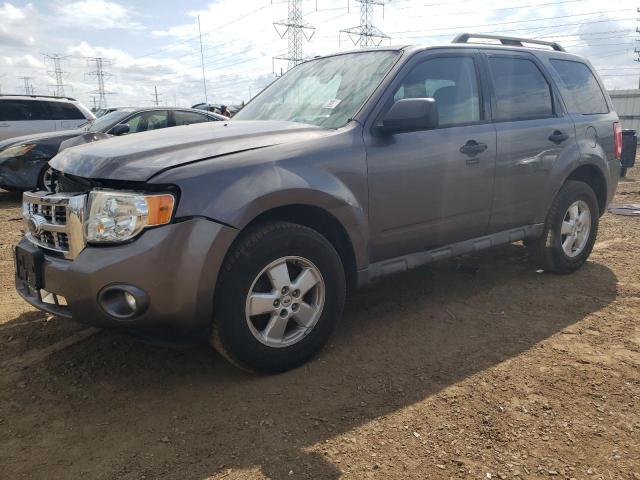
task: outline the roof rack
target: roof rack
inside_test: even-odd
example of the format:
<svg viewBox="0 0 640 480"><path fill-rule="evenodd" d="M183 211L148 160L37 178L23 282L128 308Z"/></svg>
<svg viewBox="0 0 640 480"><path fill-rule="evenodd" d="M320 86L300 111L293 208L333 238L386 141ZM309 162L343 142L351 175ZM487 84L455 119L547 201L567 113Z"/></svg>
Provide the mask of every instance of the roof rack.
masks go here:
<svg viewBox="0 0 640 480"><path fill-rule="evenodd" d="M553 50L558 51L565 52L565 50L562 46L555 42L551 42L539 40L515 37L497 35L483 34L464 33L458 35L453 39L452 43L469 43L468 40L472 38L497 40L501 42L502 45L516 46L523 47L523 42L525 43L541 45L551 47Z"/></svg>
<svg viewBox="0 0 640 480"><path fill-rule="evenodd" d="M12 94L0 94L0 97L6 96L17 97L41 98L45 98L64 99L72 101L78 101L74 98L63 96L44 95L40 95Z"/></svg>

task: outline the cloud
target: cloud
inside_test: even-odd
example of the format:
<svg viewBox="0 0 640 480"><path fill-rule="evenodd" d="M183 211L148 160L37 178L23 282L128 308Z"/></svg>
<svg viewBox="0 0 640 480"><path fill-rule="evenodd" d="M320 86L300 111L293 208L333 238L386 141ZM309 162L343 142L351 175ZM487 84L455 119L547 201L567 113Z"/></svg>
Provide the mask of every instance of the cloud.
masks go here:
<svg viewBox="0 0 640 480"><path fill-rule="evenodd" d="M22 8L16 7L9 3L4 3L0 8L0 43L4 48L11 47L29 47L35 45L35 39L32 33L33 25L31 20L37 15L33 6L29 4Z"/></svg>
<svg viewBox="0 0 640 480"><path fill-rule="evenodd" d="M80 0L74 2L58 5L58 13L64 22L77 28L93 29L97 29L101 30L106 29L145 29L144 25L133 19L141 15L119 3L105 0Z"/></svg>

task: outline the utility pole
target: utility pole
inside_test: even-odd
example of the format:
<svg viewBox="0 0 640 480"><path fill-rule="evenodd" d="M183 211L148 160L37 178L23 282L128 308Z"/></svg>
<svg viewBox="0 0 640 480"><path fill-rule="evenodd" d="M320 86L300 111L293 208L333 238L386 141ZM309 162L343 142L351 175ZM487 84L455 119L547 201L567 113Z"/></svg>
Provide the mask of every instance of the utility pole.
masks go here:
<svg viewBox="0 0 640 480"><path fill-rule="evenodd" d="M200 43L201 63L202 67L203 83L205 103L208 103L207 91L205 71L204 64L203 45L202 40L202 35L200 19L200 15L198 15L198 21L199 39Z"/></svg>
<svg viewBox="0 0 640 480"><path fill-rule="evenodd" d="M24 84L23 83L24 87L25 95L33 95L34 93L34 89L31 80L34 77L25 76L21 76L17 78L23 80Z"/></svg>
<svg viewBox="0 0 640 480"><path fill-rule="evenodd" d="M640 62L640 49L635 47L634 52L637 56L637 58L633 59L637 62ZM636 26L636 33L640 34L640 28ZM637 13L640 14L640 7L637 8ZM640 38L636 38L636 41L640 42ZM640 78L639 80L639 84L638 88L640 89ZM636 18L638 19L636 20L640 22L640 18Z"/></svg>
<svg viewBox="0 0 640 480"><path fill-rule="evenodd" d="M292 68L303 61L302 48L303 37L309 42L315 33L315 28L303 19L302 10L302 0L288 0L288 14L287 19L276 22L273 24L276 31L281 38L287 36L288 42L288 50L286 55L272 58L274 62L273 69L275 74L275 60L283 60L288 62L288 69Z"/></svg>
<svg viewBox="0 0 640 480"><path fill-rule="evenodd" d="M87 75L96 77L98 84L98 89L88 93L97 93L99 100L99 107L103 108L107 106L106 95L112 94L114 92L110 92L105 89L105 79L113 76L109 73L104 71L104 66L108 65L112 62L102 57L88 57L87 61L89 65L95 65L96 70L85 74Z"/></svg>
<svg viewBox="0 0 640 480"><path fill-rule="evenodd" d="M354 45L359 45L363 48L374 46L379 46L383 40L391 38L373 25L373 7L376 5L383 7L383 19L384 17L384 8L385 0L357 0L360 4L360 25L340 31L340 34L344 33L351 39Z"/></svg>
<svg viewBox="0 0 640 480"><path fill-rule="evenodd" d="M61 97L65 96L65 86L63 79L66 73L62 70L61 65L61 60L68 58L68 56L64 56L57 54L50 55L48 54L44 54L45 59L49 59L53 61L54 69L53 71L48 71L47 73L55 78L55 95Z"/></svg>
<svg viewBox="0 0 640 480"><path fill-rule="evenodd" d="M154 86L154 91L155 93L151 95L155 97L153 101L156 107L159 106L159 96L163 95L157 92L157 86Z"/></svg>
<svg viewBox="0 0 640 480"><path fill-rule="evenodd" d="M93 106L93 112L95 113L98 109L96 99L97 98L94 94L91 98L92 98Z"/></svg>

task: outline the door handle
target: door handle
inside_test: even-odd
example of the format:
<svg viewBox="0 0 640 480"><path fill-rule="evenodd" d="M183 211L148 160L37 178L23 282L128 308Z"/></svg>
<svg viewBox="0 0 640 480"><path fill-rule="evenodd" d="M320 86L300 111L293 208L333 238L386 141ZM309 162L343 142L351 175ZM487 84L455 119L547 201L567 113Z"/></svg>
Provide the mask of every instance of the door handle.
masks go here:
<svg viewBox="0 0 640 480"><path fill-rule="evenodd" d="M469 140L460 148L460 152L464 154L472 157L477 155L483 152L489 147L484 143L480 143L474 140Z"/></svg>
<svg viewBox="0 0 640 480"><path fill-rule="evenodd" d="M550 141L558 145L560 144L569 138L569 135L566 134L558 130L556 130L548 138Z"/></svg>
<svg viewBox="0 0 640 480"><path fill-rule="evenodd" d="M5 128L11 126L8 124L0 124L0 127Z"/></svg>

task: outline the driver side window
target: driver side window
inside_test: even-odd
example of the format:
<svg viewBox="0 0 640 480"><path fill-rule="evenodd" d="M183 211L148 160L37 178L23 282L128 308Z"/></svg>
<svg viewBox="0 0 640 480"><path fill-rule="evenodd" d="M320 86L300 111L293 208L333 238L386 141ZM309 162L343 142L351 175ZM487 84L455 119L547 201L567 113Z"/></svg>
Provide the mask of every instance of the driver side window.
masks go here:
<svg viewBox="0 0 640 480"><path fill-rule="evenodd" d="M394 94L394 101L407 98L433 98L436 102L440 127L444 127L477 122L481 120L479 91L476 72L473 57L443 57L427 60L417 65L410 71Z"/></svg>

